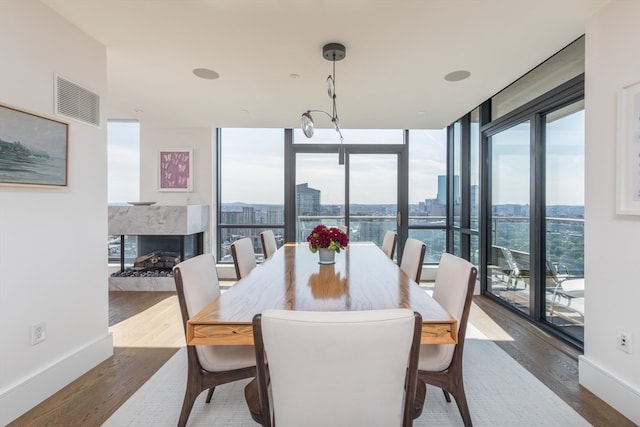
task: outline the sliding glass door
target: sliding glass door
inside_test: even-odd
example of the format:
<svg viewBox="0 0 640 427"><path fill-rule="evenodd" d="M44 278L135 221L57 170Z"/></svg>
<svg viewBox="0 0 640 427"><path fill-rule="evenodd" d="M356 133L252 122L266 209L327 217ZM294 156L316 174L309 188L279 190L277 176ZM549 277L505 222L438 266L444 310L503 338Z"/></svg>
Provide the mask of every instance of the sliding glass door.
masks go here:
<svg viewBox="0 0 640 427"><path fill-rule="evenodd" d="M530 123L527 121L495 134L490 138L489 197L490 214L488 235L489 243L487 274L487 291L526 313L530 312L530 167L531 152Z"/></svg>
<svg viewBox="0 0 640 427"><path fill-rule="evenodd" d="M351 242L372 241L381 246L385 232L392 230L398 232L400 242L406 239L406 229L397 228L402 216L407 217L407 209L398 208L407 204L407 145L403 143L402 132L392 134L350 131L342 131L351 144L320 143L314 144L304 140L289 145L294 161L286 166L294 178L295 188L287 189L294 194L289 199L296 204L293 210L295 229L290 230L294 237L288 241L304 241L314 225L321 224L347 227ZM344 151L344 163L340 164L338 150ZM331 132L328 137L335 137Z"/></svg>
<svg viewBox="0 0 640 427"><path fill-rule="evenodd" d="M488 294L534 321L557 332L570 342L583 343L585 311L584 304L585 283L584 278L584 105L579 86L569 82L566 92L568 100L557 95L554 103L528 112L484 129L484 154L487 160L484 175L483 222L486 232L484 288Z"/></svg>
<svg viewBox="0 0 640 427"><path fill-rule="evenodd" d="M304 242L312 229L320 223L330 226L346 226L345 211L345 165L339 165L337 153L297 153L296 157L295 200L296 235L294 240L298 242Z"/></svg>
<svg viewBox="0 0 640 427"><path fill-rule="evenodd" d="M381 246L384 235L388 230L397 231L398 199L398 154L348 154L348 197L349 203L348 216L349 236L352 241L372 241Z"/></svg>
<svg viewBox="0 0 640 427"><path fill-rule="evenodd" d="M545 186L546 190L545 229L546 244L545 257L545 318L552 326L580 341L584 340L584 196L584 100L546 114L544 122L546 139L545 148Z"/></svg>

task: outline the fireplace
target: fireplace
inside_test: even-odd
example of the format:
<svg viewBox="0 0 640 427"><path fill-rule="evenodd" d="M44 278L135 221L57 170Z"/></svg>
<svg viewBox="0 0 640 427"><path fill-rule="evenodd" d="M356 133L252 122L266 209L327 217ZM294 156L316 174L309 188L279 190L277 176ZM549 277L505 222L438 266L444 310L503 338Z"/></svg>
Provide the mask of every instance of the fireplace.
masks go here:
<svg viewBox="0 0 640 427"><path fill-rule="evenodd" d="M163 277L172 277L172 267L182 261L203 253L203 231L190 235L144 235L140 236L120 235L119 240L119 249L116 253L120 266L120 271L112 273L112 277L148 277L152 276Z"/></svg>
<svg viewBox="0 0 640 427"><path fill-rule="evenodd" d="M109 206L109 235L120 237L110 240L109 251L111 261L119 262L119 270L113 273L109 279L110 290L175 290L172 275L172 269L175 264L204 252L204 234L208 229L208 206L194 205L184 206Z"/></svg>

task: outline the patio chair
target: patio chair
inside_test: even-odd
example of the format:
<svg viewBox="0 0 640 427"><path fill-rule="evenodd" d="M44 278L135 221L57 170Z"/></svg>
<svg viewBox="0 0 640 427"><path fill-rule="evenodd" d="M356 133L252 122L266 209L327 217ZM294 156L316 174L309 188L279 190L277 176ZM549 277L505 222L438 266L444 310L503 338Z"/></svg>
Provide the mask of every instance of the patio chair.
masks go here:
<svg viewBox="0 0 640 427"><path fill-rule="evenodd" d="M502 276L502 282L504 282L507 290L514 290L518 288L519 283L523 283L525 287L529 278L529 253L510 249L510 248L494 245L493 248L494 263L496 264L491 267L494 272L498 271Z"/></svg>
<svg viewBox="0 0 640 427"><path fill-rule="evenodd" d="M584 316L583 310L575 310L571 305L573 299L580 298L584 298L584 277L577 275L571 275L566 266L557 262L546 261L547 287L547 293L550 294L550 303L549 312L552 316L557 306L561 305L566 308L576 311Z"/></svg>

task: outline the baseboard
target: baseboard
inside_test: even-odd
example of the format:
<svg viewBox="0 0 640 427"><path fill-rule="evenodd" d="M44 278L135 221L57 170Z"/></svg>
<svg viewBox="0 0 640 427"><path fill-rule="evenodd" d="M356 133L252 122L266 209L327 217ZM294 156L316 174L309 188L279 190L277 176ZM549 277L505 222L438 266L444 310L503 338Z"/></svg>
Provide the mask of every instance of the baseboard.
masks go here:
<svg viewBox="0 0 640 427"><path fill-rule="evenodd" d="M581 355L579 358L579 383L626 417L636 424L640 425L640 390L636 389L586 357Z"/></svg>
<svg viewBox="0 0 640 427"><path fill-rule="evenodd" d="M18 384L8 389L0 395L0 425L4 426L52 395L100 363L113 355L113 334L109 333L62 359L53 362L47 367Z"/></svg>
<svg viewBox="0 0 640 427"><path fill-rule="evenodd" d="M108 277L109 291L176 291L175 284L173 277Z"/></svg>

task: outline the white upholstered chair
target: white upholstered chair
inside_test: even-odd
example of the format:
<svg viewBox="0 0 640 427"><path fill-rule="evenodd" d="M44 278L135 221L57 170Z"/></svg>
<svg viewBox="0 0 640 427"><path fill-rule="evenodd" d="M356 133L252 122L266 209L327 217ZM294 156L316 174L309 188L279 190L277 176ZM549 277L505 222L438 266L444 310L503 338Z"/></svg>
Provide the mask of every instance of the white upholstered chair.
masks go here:
<svg viewBox="0 0 640 427"><path fill-rule="evenodd" d="M268 310L254 318L253 328L257 367L257 380L246 386L245 393L253 418L264 426L290 427L363 426L371 427L412 426L416 385L414 360L419 356L414 351L419 348L422 320L420 315L408 309L390 309L386 310L332 312L312 312L281 310Z"/></svg>
<svg viewBox="0 0 640 427"><path fill-rule="evenodd" d="M253 245L251 238L247 237L240 239L233 242L230 247L232 256L234 263L236 274L238 280L250 273L257 265Z"/></svg>
<svg viewBox="0 0 640 427"><path fill-rule="evenodd" d="M390 230L385 233L381 248L384 253L391 259L393 260L397 241L397 233Z"/></svg>
<svg viewBox="0 0 640 427"><path fill-rule="evenodd" d="M465 395L462 370L463 353L466 330L472 298L477 276L477 269L468 261L448 253L443 253L439 265L433 293L433 298L454 317L458 320L458 344L422 345L420 350L419 369L418 375L420 380L442 389L447 402L450 402L450 394L454 396L465 427L471 427L472 423Z"/></svg>
<svg viewBox="0 0 640 427"><path fill-rule="evenodd" d="M277 250L277 245L274 233L272 230L266 230L262 232L261 231L260 235L263 252L264 258L265 260L271 257Z"/></svg>
<svg viewBox="0 0 640 427"><path fill-rule="evenodd" d="M407 238L404 248L400 267L409 277L419 283L420 279L423 262L426 250L426 246L422 241L412 238Z"/></svg>
<svg viewBox="0 0 640 427"><path fill-rule="evenodd" d="M188 367L187 372L187 384L178 426L185 426L195 400L202 391L209 389L206 402L209 403L216 386L238 380L255 376L255 354L253 346L187 346ZM220 290L216 267L215 259L212 254L204 254L186 260L175 266L173 271L185 335L187 321L209 303L220 296Z"/></svg>

